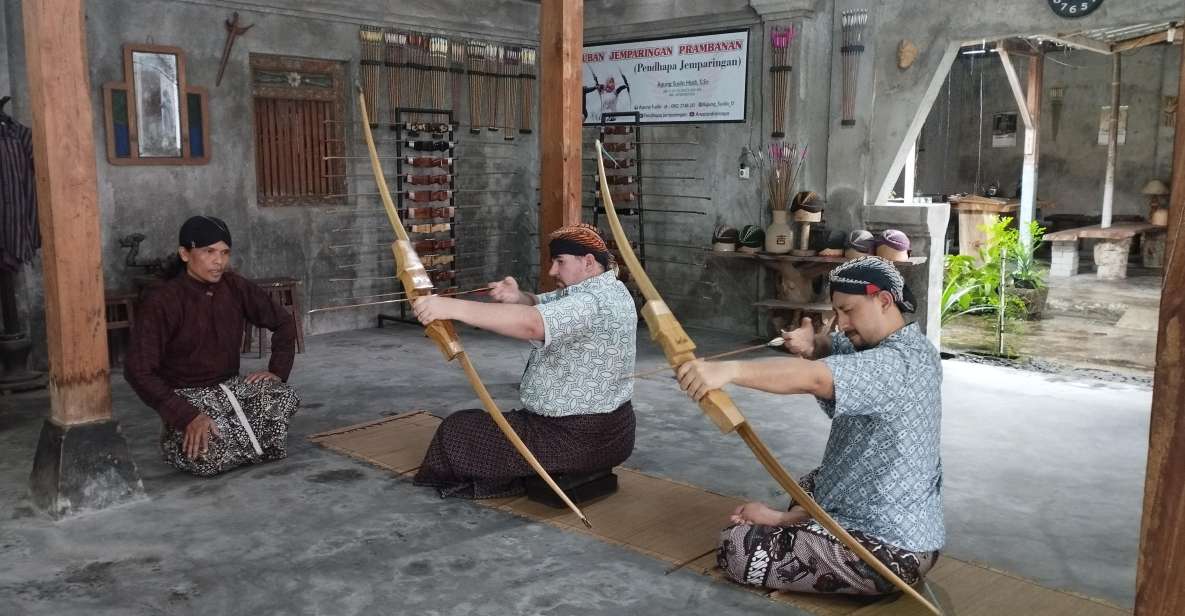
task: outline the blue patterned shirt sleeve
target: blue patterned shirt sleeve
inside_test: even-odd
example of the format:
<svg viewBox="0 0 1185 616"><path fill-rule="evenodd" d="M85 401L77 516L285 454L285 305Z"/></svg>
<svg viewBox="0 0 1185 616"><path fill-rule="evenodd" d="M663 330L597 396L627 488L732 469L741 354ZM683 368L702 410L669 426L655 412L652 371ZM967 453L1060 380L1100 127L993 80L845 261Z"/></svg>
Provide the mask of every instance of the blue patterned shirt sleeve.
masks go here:
<svg viewBox="0 0 1185 616"><path fill-rule="evenodd" d="M536 305L542 305L553 301L557 299L561 296L561 290L556 290L535 295L536 301Z"/></svg>
<svg viewBox="0 0 1185 616"><path fill-rule="evenodd" d="M589 293L574 293L565 297L542 303L536 306L544 321L545 338L540 348L546 348L557 342L569 340L577 336L588 335L596 321L598 309L596 298Z"/></svg>
<svg viewBox="0 0 1185 616"><path fill-rule="evenodd" d="M832 418L847 415L867 415L891 412L899 407L889 403L902 396L907 364L901 353L892 348L875 347L858 352L834 354L821 360L829 369L832 375L835 395L829 414Z"/></svg>

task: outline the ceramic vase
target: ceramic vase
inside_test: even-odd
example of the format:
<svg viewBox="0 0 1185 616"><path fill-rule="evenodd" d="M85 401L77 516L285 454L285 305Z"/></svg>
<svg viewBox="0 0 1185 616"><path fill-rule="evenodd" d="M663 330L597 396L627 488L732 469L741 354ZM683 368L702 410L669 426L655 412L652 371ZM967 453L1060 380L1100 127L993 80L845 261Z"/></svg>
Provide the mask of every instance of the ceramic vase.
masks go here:
<svg viewBox="0 0 1185 616"><path fill-rule="evenodd" d="M792 229L787 222L787 212L784 210L772 210L773 221L767 228L765 232L765 253L782 254L789 253L793 246L793 233Z"/></svg>

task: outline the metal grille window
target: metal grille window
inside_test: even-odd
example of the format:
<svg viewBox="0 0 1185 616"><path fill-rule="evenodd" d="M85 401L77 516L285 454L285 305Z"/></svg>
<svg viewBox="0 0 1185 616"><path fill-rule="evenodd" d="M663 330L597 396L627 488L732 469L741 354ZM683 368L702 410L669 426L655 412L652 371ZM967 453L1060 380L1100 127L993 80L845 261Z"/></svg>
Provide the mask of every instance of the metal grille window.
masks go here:
<svg viewBox="0 0 1185 616"><path fill-rule="evenodd" d="M340 203L345 192L344 144L339 137L342 133L340 123L344 118L344 67L340 62L259 54L251 54L256 156L256 172L259 204L267 206Z"/></svg>

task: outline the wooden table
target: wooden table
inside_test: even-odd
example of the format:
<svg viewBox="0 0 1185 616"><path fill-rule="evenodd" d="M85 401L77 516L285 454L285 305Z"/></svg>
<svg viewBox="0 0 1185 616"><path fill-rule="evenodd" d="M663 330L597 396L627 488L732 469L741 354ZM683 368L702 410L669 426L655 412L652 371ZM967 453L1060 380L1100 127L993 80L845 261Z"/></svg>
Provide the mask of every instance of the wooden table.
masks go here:
<svg viewBox="0 0 1185 616"><path fill-rule="evenodd" d="M1106 228L1096 225L1063 230L1045 235L1045 240L1051 242L1053 248L1050 277L1071 277L1078 273L1079 260L1078 253L1078 240L1083 239L1092 239L1099 240L1094 249L1094 260L1097 267L1096 277L1103 280L1125 279L1132 239L1138 235L1144 242L1162 240L1166 228L1149 223L1123 222L1114 224Z"/></svg>
<svg viewBox="0 0 1185 616"><path fill-rule="evenodd" d="M958 200L951 198L951 209L958 212L959 254L972 256L979 264L979 252L987 240L987 234L981 228L991 224L993 218L999 216L1014 216L1019 207L1019 202L1015 200L1006 200L969 196Z"/></svg>

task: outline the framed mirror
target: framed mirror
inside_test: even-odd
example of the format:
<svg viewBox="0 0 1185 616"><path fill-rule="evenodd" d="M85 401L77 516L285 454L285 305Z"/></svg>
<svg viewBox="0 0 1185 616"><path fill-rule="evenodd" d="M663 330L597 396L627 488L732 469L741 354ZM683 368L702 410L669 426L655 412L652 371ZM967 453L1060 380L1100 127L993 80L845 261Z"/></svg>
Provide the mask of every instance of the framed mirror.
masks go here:
<svg viewBox="0 0 1185 616"><path fill-rule="evenodd" d="M191 87L186 83L184 54L180 48L154 45L124 44L123 49L124 81L104 84L103 89L107 135L108 162L117 165L171 165L204 164L209 161L207 92L204 88Z"/></svg>

